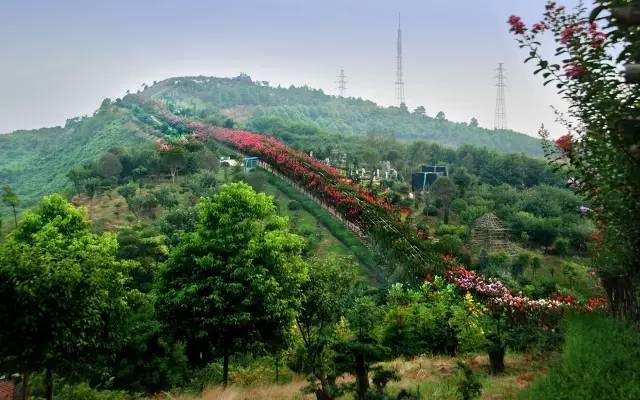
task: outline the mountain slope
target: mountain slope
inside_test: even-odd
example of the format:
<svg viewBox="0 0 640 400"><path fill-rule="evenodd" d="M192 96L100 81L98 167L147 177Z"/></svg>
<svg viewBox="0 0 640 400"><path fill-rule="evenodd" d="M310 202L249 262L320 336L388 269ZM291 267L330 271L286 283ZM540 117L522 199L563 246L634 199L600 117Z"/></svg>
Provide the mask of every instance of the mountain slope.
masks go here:
<svg viewBox="0 0 640 400"><path fill-rule="evenodd" d="M112 147L134 145L149 141L147 127L136 122L130 111L124 108L105 103L94 116L68 120L65 127L45 128L28 131L18 131L0 136L0 184L10 184L21 198L24 208L33 205L44 195L65 190L70 183L65 176L73 166L87 160L93 160Z"/></svg>

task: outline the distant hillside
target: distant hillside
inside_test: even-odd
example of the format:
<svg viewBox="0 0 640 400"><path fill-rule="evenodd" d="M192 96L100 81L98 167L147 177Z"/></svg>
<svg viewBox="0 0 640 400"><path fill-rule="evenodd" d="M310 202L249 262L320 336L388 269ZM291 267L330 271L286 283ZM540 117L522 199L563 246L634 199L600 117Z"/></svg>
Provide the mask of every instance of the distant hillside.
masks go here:
<svg viewBox="0 0 640 400"><path fill-rule="evenodd" d="M159 100L176 113L221 125L231 118L237 127L276 135L289 143L314 148L321 144L338 146L349 138L353 139L369 134L395 137L401 140L423 140L454 147L466 144L511 153L523 153L535 156L541 156L540 140L512 131L494 131L431 117L417 110L413 111L397 107L381 107L370 101L352 98L337 98L307 87L272 87L266 82L257 82L242 74L236 78L178 77L155 83L136 95L130 95L112 102L107 99L93 116L69 119L64 127L45 128L0 135L0 185L11 184L22 199L24 208L31 206L43 196L52 192L66 190L70 184L66 176L72 167L84 161L94 159L112 147L150 143L154 138L176 134L170 128L140 114L136 99ZM0 214L6 213L6 209L0 208Z"/></svg>
<svg viewBox="0 0 640 400"><path fill-rule="evenodd" d="M149 141L146 137L148 128L136 122L129 110L105 102L95 116L68 120L65 126L26 131L17 131L10 134L0 135L0 185L10 184L20 196L25 207L31 206L44 195L65 190L70 184L66 176L72 167L86 160L94 159L112 147L133 145ZM7 210L0 210L1 214Z"/></svg>
<svg viewBox="0 0 640 400"><path fill-rule="evenodd" d="M144 98L162 100L179 112L204 116L210 113L217 113L230 118L248 128L265 131L264 124L278 124L273 118L281 118L289 123L294 122L334 134L350 135L375 134L388 134L402 140L424 140L454 147L458 147L465 144L493 149L508 153L523 153L534 156L542 156L540 141L527 135L509 130L496 131L446 120L442 114L439 118L429 116L419 109L411 111L401 107L382 107L368 100L330 96L319 90L306 87L293 87L285 88L268 86L268 82L252 81L248 75L241 75L235 78L181 77L168 79L154 84L141 93ZM436 114L437 110L429 110L428 114Z"/></svg>

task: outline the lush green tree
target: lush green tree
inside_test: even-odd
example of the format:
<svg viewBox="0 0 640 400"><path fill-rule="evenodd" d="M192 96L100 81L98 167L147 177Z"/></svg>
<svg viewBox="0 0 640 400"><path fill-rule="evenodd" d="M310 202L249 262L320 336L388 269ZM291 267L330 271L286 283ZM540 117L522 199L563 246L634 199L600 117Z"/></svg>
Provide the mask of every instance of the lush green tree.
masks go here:
<svg viewBox="0 0 640 400"><path fill-rule="evenodd" d="M441 202L444 209L444 223L448 224L449 215L449 211L451 203L455 198L457 194L457 188L453 181L447 177L439 176L430 188L430 192L433 197Z"/></svg>
<svg viewBox="0 0 640 400"><path fill-rule="evenodd" d="M160 263L165 260L168 255L168 247L166 243L167 238L163 235L157 227L141 222L136 223L136 224L122 228L117 234L118 246L118 257L125 260L134 260L138 262L138 266L131 271L132 283L133 287L145 293L151 291L154 279Z"/></svg>
<svg viewBox="0 0 640 400"><path fill-rule="evenodd" d="M175 208L166 213L158 222L158 226L163 234L167 237L168 244L174 246L178 244L180 236L186 233L194 231L198 220L199 211L197 207L191 207L187 208Z"/></svg>
<svg viewBox="0 0 640 400"><path fill-rule="evenodd" d="M310 263L309 278L301 287L301 308L296 318L296 322L302 341L304 352L303 371L309 374L310 388L318 400L334 399L340 392L336 384L337 373L333 361L332 345L336 340L336 325L341 317L345 316L356 279L356 273L355 268L351 260L334 258L319 260L314 260Z"/></svg>
<svg viewBox="0 0 640 400"><path fill-rule="evenodd" d="M364 400L368 394L370 386L369 379L369 371L371 363L383 359L389 350L381 345L375 329L376 325L382 321L381 309L370 296L361 296L356 298L347 313L348 331L343 339L334 345L336 356L335 360L339 373L352 373L355 377L355 399Z"/></svg>
<svg viewBox="0 0 640 400"><path fill-rule="evenodd" d="M15 226L17 229L17 212L16 207L20 204L20 200L17 194L13 190L11 186L5 185L2 189L2 201L4 205L11 208L13 213Z"/></svg>
<svg viewBox="0 0 640 400"><path fill-rule="evenodd" d="M168 169L173 182L175 182L175 179L179 172L185 169L187 159L187 155L186 151L184 147L180 145L173 145L168 148L160 152L160 157L164 166Z"/></svg>
<svg viewBox="0 0 640 400"><path fill-rule="evenodd" d="M6 321L0 325L0 360L14 363L23 373L27 393L30 372L46 370L48 383L47 398L52 399L52 371L64 373L81 365L91 365L99 354L114 348L121 339L129 309L127 302L128 292L126 285L130 264L117 260L117 241L111 234L97 235L92 233L85 212L75 208L60 195L53 195L44 198L36 209L25 213L15 231L0 246L0 313Z"/></svg>
<svg viewBox="0 0 640 400"><path fill-rule="evenodd" d="M459 188L461 197L464 197L467 189L474 181L474 176L468 172L468 170L464 167L458 167L452 172L451 178L455 185Z"/></svg>
<svg viewBox="0 0 640 400"><path fill-rule="evenodd" d="M118 186L117 192L126 200L128 205L130 209L131 208L130 204L129 204L131 200L136 194L138 190L138 185L132 182L126 184L119 187Z"/></svg>
<svg viewBox="0 0 640 400"><path fill-rule="evenodd" d="M591 13L581 2L573 11L550 2L545 9L543 21L530 29L515 15L508 20L520 46L527 50L527 60L538 64L535 73L540 73L545 80L545 84L553 83L569 105L566 128L568 132L551 143L549 132L542 127L540 132L545 140L545 148L548 158L559 168L566 172L578 192L586 196L596 211L594 217L598 220L602 241L598 250L596 263L614 313L640 324L640 204L640 150L640 142L637 133L640 126L639 91L633 79L626 82L620 78L620 64L637 64L640 60L640 36L633 20L639 2L628 0L595 0ZM541 34L549 32L555 42L555 54L545 54ZM613 8L630 7L627 18L609 15Z"/></svg>
<svg viewBox="0 0 640 400"><path fill-rule="evenodd" d="M153 196L157 204L165 208L171 208L177 206L179 202L176 193L176 187L172 185L164 184L157 187L157 189L153 192Z"/></svg>
<svg viewBox="0 0 640 400"><path fill-rule="evenodd" d="M184 234L161 269L158 284L158 308L160 317L176 336L186 339L191 362L208 362L214 354L223 356L223 381L227 383L229 356L252 342L266 343L279 338L282 328L292 323L295 312L299 306L299 287L307 278L307 268L300 255L304 245L302 238L287 231L287 218L277 216L273 199L264 194L256 194L246 183L226 184L218 194L200 201L200 216L195 232Z"/></svg>
<svg viewBox="0 0 640 400"><path fill-rule="evenodd" d="M106 152L98 161L96 167L96 171L98 175L104 178L118 177L121 172L123 168L119 158L117 155L111 152Z"/></svg>

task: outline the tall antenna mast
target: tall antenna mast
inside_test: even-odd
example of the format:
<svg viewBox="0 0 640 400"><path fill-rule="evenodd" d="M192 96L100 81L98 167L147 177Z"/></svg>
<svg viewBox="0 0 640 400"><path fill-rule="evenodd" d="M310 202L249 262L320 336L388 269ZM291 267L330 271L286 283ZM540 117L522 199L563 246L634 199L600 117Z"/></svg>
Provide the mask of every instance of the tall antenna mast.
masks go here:
<svg viewBox="0 0 640 400"><path fill-rule="evenodd" d="M404 87L402 65L402 34L401 27L400 14L398 14L398 19L397 42L397 66L395 86L395 96L397 104L399 105L405 102L404 91Z"/></svg>
<svg viewBox="0 0 640 400"><path fill-rule="evenodd" d="M341 69L339 75L337 76L338 80L336 83L338 84L338 89L340 98L341 97L345 97L346 89L346 77L343 69Z"/></svg>
<svg viewBox="0 0 640 400"><path fill-rule="evenodd" d="M498 63L497 75L496 79L497 79L496 85L497 91L495 112L494 123L494 130L500 130L507 129L506 111L505 98L505 79L504 72L503 63Z"/></svg>

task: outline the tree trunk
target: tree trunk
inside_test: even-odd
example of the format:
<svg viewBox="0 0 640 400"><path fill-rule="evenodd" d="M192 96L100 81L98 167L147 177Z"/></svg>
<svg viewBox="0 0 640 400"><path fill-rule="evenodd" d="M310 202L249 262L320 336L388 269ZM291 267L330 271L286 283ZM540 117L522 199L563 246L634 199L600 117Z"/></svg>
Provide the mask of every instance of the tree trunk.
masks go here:
<svg viewBox="0 0 640 400"><path fill-rule="evenodd" d="M364 400L367 392L369 388L369 384L367 367L365 361L364 355L358 353L355 358L356 385L356 400Z"/></svg>
<svg viewBox="0 0 640 400"><path fill-rule="evenodd" d="M46 383L46 400L53 400L53 374L51 368L47 368L46 371L45 381Z"/></svg>
<svg viewBox="0 0 640 400"><path fill-rule="evenodd" d="M316 399L317 400L334 400L334 397L329 396L322 388L320 388L315 391Z"/></svg>
<svg viewBox="0 0 640 400"><path fill-rule="evenodd" d="M493 376L504 372L505 368L504 360L505 350L504 346L501 344L491 344L489 350L490 368L490 372Z"/></svg>
<svg viewBox="0 0 640 400"><path fill-rule="evenodd" d="M275 380L276 384L279 383L279 354L277 354L275 358L275 371L276 375L275 376Z"/></svg>
<svg viewBox="0 0 640 400"><path fill-rule="evenodd" d="M229 358L229 352L227 342L222 345L224 346L223 353L223 384L225 388L226 388L228 384L228 380Z"/></svg>
<svg viewBox="0 0 640 400"><path fill-rule="evenodd" d="M444 212L444 224L448 224L449 222L449 207L445 207Z"/></svg>
<svg viewBox="0 0 640 400"><path fill-rule="evenodd" d="M625 276L603 279L604 286L607 293L612 313L617 317L622 319L626 319L640 327L640 309L638 289L638 278L628 274Z"/></svg>
<svg viewBox="0 0 640 400"><path fill-rule="evenodd" d="M23 380L22 381L22 400L29 400L30 396L29 394L30 388L30 372L28 371L24 371L22 375Z"/></svg>

